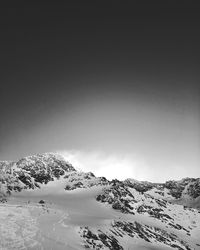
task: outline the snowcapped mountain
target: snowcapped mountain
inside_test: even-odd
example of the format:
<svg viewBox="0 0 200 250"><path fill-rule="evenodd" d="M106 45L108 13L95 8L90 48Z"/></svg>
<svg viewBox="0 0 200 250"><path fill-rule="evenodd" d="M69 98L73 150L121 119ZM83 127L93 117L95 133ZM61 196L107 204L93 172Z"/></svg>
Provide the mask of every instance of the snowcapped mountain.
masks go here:
<svg viewBox="0 0 200 250"><path fill-rule="evenodd" d="M52 153L47 153L22 158L16 162L0 162L0 249L70 249L104 249L121 250L136 249L140 250L149 249L174 249L183 250L200 249L200 178L186 178L179 181L169 181L162 183L143 182L132 179L128 179L124 181L114 180L110 181L103 177L96 177L92 172L86 173L78 171L60 155Z"/></svg>
<svg viewBox="0 0 200 250"><path fill-rule="evenodd" d="M20 190L29 188L33 189L37 187L39 188L42 183L46 184L50 181L53 181L54 179L58 179L62 176L71 171L75 171L72 165L65 161L63 157L57 154L49 153L44 153L46 154L41 154L25 157L16 162L8 162L6 161L0 162L0 182L4 188L4 189L8 194L14 190L22 191Z"/></svg>

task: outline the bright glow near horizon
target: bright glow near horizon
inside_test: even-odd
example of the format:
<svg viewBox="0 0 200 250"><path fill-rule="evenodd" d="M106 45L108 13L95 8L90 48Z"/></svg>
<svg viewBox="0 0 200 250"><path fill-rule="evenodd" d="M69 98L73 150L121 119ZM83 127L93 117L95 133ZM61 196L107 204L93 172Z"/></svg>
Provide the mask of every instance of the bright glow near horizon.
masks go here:
<svg viewBox="0 0 200 250"><path fill-rule="evenodd" d="M107 5L84 4L79 7L73 3L64 8L59 5L44 5L19 7L18 2L15 6L10 4L2 19L3 23L2 36L2 58L0 93L0 161L7 160L16 161L26 156L46 152L65 151L74 166L111 179L136 178L134 179L160 182L172 179L176 180L187 177L200 178L200 87L199 82L200 76L198 50L199 52L199 39L198 10L193 3L179 6L178 2L160 4L135 4L135 14L131 8L127 13L127 5L116 4L108 11Z"/></svg>
<svg viewBox="0 0 200 250"><path fill-rule="evenodd" d="M59 153L63 155L67 161L69 161L73 166L79 170L84 171L90 171L95 173L95 175L100 176L104 176L109 179L115 179L113 178L121 179L125 179L131 176L134 176L134 170L133 166L134 162L133 163L132 159L127 156L123 156L107 155L101 152L90 152L72 151L70 152L65 151L59 152Z"/></svg>
<svg viewBox="0 0 200 250"><path fill-rule="evenodd" d="M130 155L115 155L113 154L109 155L99 151L92 151L88 152L78 151L58 151L59 155L60 154L78 170L86 172L92 171L97 177L103 176L110 180L115 179L124 180L128 178L131 178L142 181L163 182L167 180L171 179L171 172L167 175L166 173L158 177L159 174L152 171L150 166L138 157ZM175 166L174 171L174 175L176 180L186 177L184 171L181 176L179 171L177 172Z"/></svg>

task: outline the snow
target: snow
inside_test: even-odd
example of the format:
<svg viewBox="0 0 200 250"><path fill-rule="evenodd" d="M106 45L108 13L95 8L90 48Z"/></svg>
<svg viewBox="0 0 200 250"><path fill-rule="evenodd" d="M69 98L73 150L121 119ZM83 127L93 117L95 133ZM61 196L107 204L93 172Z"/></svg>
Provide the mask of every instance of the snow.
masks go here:
<svg viewBox="0 0 200 250"><path fill-rule="evenodd" d="M8 197L8 203L0 203L0 250L23 250L27 249L34 250L78 250L85 249L84 245L88 243L82 234L84 230L89 230L98 236L96 242L102 245L102 249L108 249L98 237L100 232L110 237L115 236L120 245L126 250L130 249L143 250L164 250L175 249L165 243L173 243L185 250L187 245L196 250L200 249L200 213L197 209L189 208L185 208L181 203L183 198L189 203L190 201L186 195L180 199L175 201L174 197L168 194L169 190L165 188L161 190L154 187L143 193L138 191L132 187L128 186L124 188L123 183L115 184L111 183L96 177L90 173L86 173L73 171L67 171L64 175L54 179L46 184L39 184L41 188L31 189L25 189L20 192L12 192L12 195ZM100 194L106 194L114 200L123 198L133 209L133 213L125 212L111 208L113 203L96 201L96 197ZM148 242L141 238L138 233L133 231L131 236L122 228L118 227L114 227L115 222L120 222L125 225L132 223L131 225L140 224L143 230L147 232L151 236ZM169 217L157 217L149 213L149 209L156 209ZM154 237L154 233L169 239L164 243ZM66 185L76 188L71 190L65 190ZM77 182L82 182L81 189L76 186ZM122 233L123 237L114 234L113 231ZM143 182L143 185L149 185L149 182ZM199 198L197 198L195 203L199 203ZM93 244L92 239L90 239L89 243ZM167 200L172 202L163 201L163 198ZM30 179L33 183L35 179ZM140 183L132 179L133 182ZM140 206L142 210L137 210ZM49 156L45 155L44 159ZM173 238L168 237L175 235Z"/></svg>
<svg viewBox="0 0 200 250"><path fill-rule="evenodd" d="M21 206L9 205L1 205L0 208L0 249L6 249L10 250L15 249L25 249L29 246L29 249L35 249L35 247L40 247L39 243L35 238L39 229L38 228L37 222L35 218L31 216L30 211L26 208Z"/></svg>
<svg viewBox="0 0 200 250"><path fill-rule="evenodd" d="M95 199L96 195L103 191L103 186L94 186L90 188L73 190L68 192L63 189L64 184L64 179L59 181L51 182L36 190L26 190L19 193L15 193L9 198L8 203L0 205L0 237L1 235L0 246L0 250L27 249L34 249L43 250L52 249L61 250L65 249L72 250L76 250L84 249L84 243L79 234L80 227L88 227L94 230L100 229L104 232L109 231L111 224L114 220L118 220L130 222L136 221L142 224L166 229L166 225L160 221L147 215L135 213L135 215L123 214L114 210L107 204L98 203ZM195 210L184 210L181 205L177 205L169 204L168 212L174 215L175 222L180 223L185 226L193 225L192 234L188 239L195 248L194 242L199 242L198 238L200 234L200 218L199 213ZM120 243L125 249L152 250L168 250L172 248L160 243L151 244L138 238L131 238L126 235L120 239ZM181 230L178 233L181 238L186 239L186 233ZM177 230L168 228L168 230L177 234ZM44 200L45 204L41 205L37 202ZM150 198L145 200L146 203L150 202ZM145 197L137 195L137 199Z"/></svg>
<svg viewBox="0 0 200 250"><path fill-rule="evenodd" d="M22 192L13 194L9 199L7 204L2 204L0 207L0 222L1 228L0 235L1 239L0 244L0 249L6 249L8 250L15 249L16 242L18 242L17 249L26 249L25 247L31 248L37 246L37 249L67 249L81 249L81 245L82 243L78 231L80 226L100 226L105 224L116 217L116 212L112 213L109 209L95 201L96 194L99 193L102 187L93 187L89 189L81 189L68 192L63 189L64 179L59 181L51 182L36 190L26 190ZM22 232L18 236L18 232L22 229L18 226L24 221L26 222L25 226ZM38 203L41 199L45 201L45 205L43 206ZM23 238L26 234L27 238Z"/></svg>

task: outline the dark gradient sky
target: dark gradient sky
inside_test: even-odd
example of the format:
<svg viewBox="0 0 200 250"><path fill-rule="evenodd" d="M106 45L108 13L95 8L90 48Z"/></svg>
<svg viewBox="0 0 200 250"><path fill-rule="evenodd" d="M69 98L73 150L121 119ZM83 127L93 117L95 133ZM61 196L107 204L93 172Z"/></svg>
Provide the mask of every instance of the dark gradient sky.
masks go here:
<svg viewBox="0 0 200 250"><path fill-rule="evenodd" d="M136 174L134 169L132 177L151 179L180 178L186 176L200 176L200 93L199 89L200 79L200 55L199 51L200 39L200 5L195 5L187 1L133 1L132 6L121 1L105 2L99 1L87 1L59 4L33 4L18 1L13 5L1 7L1 19L0 60L1 64L0 87L0 160L14 160L26 155L40 152L73 150L86 159L95 152L101 152L106 157L111 154L116 160L119 155L129 157L130 162L137 157L145 166L144 171Z"/></svg>

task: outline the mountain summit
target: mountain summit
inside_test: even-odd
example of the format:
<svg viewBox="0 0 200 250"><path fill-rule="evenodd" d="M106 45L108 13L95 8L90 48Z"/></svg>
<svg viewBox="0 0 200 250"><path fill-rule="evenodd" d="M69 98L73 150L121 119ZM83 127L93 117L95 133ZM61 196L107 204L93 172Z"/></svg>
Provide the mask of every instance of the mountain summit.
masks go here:
<svg viewBox="0 0 200 250"><path fill-rule="evenodd" d="M185 250L200 249L200 178L187 178L177 181L171 180L164 183L153 183L129 179L122 181L115 179L110 181L103 177L97 177L91 172L86 173L78 171L59 154L47 153L25 157L15 162L0 161L0 249L69 249L98 249L126 250L131 249L145 250L150 249L172 249Z"/></svg>

